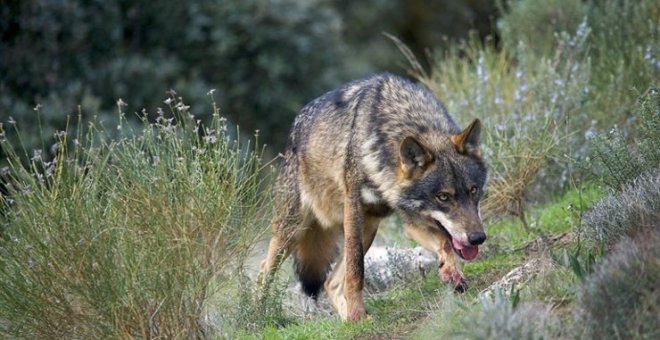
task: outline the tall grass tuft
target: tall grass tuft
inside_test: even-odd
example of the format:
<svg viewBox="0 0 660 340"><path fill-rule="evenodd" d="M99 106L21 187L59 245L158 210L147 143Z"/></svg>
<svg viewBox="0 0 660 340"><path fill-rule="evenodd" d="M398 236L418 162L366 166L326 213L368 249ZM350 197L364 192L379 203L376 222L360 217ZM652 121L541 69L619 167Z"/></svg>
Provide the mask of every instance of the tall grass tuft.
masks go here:
<svg viewBox="0 0 660 340"><path fill-rule="evenodd" d="M8 156L5 177L9 179L8 196L3 197L0 223L0 335L15 338L195 338L208 336L219 330L209 320L208 298L213 292L233 282L256 239L264 229L267 197L261 190L266 183L261 171L260 153L233 140L214 103L212 123L204 127L188 113L189 107L175 96L165 101L171 109L167 114L160 109L155 123L149 123L146 112L142 116L142 126L135 128L124 118L123 102L118 101L119 117L117 126L105 127L100 122L90 122L85 130L79 116L77 126L57 133L50 160L40 150L29 153L3 139L0 145Z"/></svg>

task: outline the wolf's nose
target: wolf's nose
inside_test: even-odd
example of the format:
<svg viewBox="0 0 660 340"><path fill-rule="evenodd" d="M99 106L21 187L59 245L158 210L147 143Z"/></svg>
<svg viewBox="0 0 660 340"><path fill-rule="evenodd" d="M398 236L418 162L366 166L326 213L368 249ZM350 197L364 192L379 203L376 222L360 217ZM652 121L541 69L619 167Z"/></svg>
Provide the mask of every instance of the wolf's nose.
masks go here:
<svg viewBox="0 0 660 340"><path fill-rule="evenodd" d="M485 233L483 232L472 232L468 234L468 241L471 245L476 246L482 244L486 239L487 238Z"/></svg>

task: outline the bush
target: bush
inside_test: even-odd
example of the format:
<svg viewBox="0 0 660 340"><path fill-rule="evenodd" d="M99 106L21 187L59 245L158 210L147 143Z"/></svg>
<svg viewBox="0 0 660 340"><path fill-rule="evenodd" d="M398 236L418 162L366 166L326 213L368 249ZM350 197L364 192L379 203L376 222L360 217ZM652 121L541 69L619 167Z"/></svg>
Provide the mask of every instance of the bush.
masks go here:
<svg viewBox="0 0 660 340"><path fill-rule="evenodd" d="M622 130L614 127L607 135L598 135L593 144L593 154L596 166L594 171L601 181L615 191L621 190L629 182L643 173L656 168L660 162L660 122L660 90L652 86L638 101L635 111L636 123L638 127L634 143L629 143Z"/></svg>
<svg viewBox="0 0 660 340"><path fill-rule="evenodd" d="M43 124L45 128L61 129L66 125L66 115L76 112L79 104L84 115L96 115L106 118L113 116L116 98L129 98L127 112L141 111L143 107L151 111L163 104L159 98L170 88L181 89L182 94L196 102L203 100L203 93L212 88L217 89L220 105L231 120L250 131L261 129L262 138L276 146L283 146L291 119L305 102L341 82L339 61L343 60L342 21L330 2L293 0L195 1L156 3L133 1L115 1L95 2L34 0L4 2L0 9L0 32L2 49L7 51L0 60L0 112L3 117L11 116L22 125L26 136L41 133L37 128L30 129L33 107L42 103ZM203 107L194 106L190 111L206 121L211 118Z"/></svg>
<svg viewBox="0 0 660 340"><path fill-rule="evenodd" d="M579 25L584 19L586 12L585 4L579 0L553 0L540 3L534 0L515 0L504 3L500 0L498 4L502 16L498 22L498 26L501 36L503 47L508 50L515 50L519 44L522 44L538 55L551 55L557 47L557 34L563 32L575 32Z"/></svg>
<svg viewBox="0 0 660 340"><path fill-rule="evenodd" d="M618 242L623 236L633 236L639 233L645 233L654 229L658 229L660 218L660 176L660 170L655 169L637 178L624 188L620 194L611 196L595 204L593 208L583 216L583 232L587 239L598 245L603 245L610 247Z"/></svg>
<svg viewBox="0 0 660 340"><path fill-rule="evenodd" d="M653 83L657 84L660 77L660 2L653 0L617 0L597 1L591 0L587 9L588 23L593 33L589 40L593 65L593 74L591 83L596 90L592 94L597 104L597 110L603 115L597 117L604 128L610 128L612 124L619 124L625 130L630 124L630 132L634 132L634 104L637 97Z"/></svg>
<svg viewBox="0 0 660 340"><path fill-rule="evenodd" d="M8 157L9 167L2 170L11 181L9 196L0 198L4 215L0 221L0 332L5 338L116 338L139 337L195 338L213 334L217 324L209 322L210 308L208 299L217 290L233 284L255 240L265 229L265 209L268 196L260 191L266 182L260 172L259 153L230 139L224 121L215 109L212 123L205 127L188 114L188 106L176 98L170 98L173 117L160 113L152 125L144 116L142 127L134 130L121 113L117 124L105 128L97 122L89 122L88 134L83 135L79 116L77 134L62 130L57 133L53 159L47 159L46 152L34 151L28 165L21 162L20 150L3 138L1 145ZM107 137L118 133L117 140Z"/></svg>
<svg viewBox="0 0 660 340"><path fill-rule="evenodd" d="M580 290L578 302L582 324L584 325L587 338L602 338L657 339L660 335L660 295L657 286L660 281L660 249L657 245L660 241L660 234L657 217L654 221L655 230L639 234L632 238L625 238L617 244L613 252L605 258Z"/></svg>
<svg viewBox="0 0 660 340"><path fill-rule="evenodd" d="M660 3L654 0L610 0L600 1L554 0L541 4L536 1L526 0L516 0L498 4L503 15L498 22L503 48L510 51L515 50L520 44L537 56L552 57L556 52L562 32L575 32L582 22L590 29L587 45L593 70L589 81L594 91L590 92L590 99L594 101L594 109L591 113L598 127L608 127L614 122L623 122L634 117L630 112L636 96L645 90L648 85L660 78Z"/></svg>
<svg viewBox="0 0 660 340"><path fill-rule="evenodd" d="M415 338L423 339L438 337L453 339L538 339L557 338L560 333L559 322L552 314L549 306L538 303L517 303L515 298L510 297L500 290L496 290L492 297L482 297L475 303L471 305L465 305L457 301L455 297L449 296L442 303L441 315L434 316L431 323L416 334Z"/></svg>

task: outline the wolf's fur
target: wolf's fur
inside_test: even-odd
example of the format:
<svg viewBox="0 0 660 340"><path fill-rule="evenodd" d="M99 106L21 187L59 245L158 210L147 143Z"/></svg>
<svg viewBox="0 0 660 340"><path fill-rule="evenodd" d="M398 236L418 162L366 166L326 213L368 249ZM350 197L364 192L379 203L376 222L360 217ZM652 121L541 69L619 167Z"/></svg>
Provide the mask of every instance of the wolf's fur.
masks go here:
<svg viewBox="0 0 660 340"><path fill-rule="evenodd" d="M363 256L370 247L381 220L393 212L397 212L406 225L406 234L426 248L439 254L441 278L452 283L459 289L465 289L465 281L456 261L456 254L473 259L485 237L478 206L486 180L486 167L478 152L480 124L477 119L463 131L458 127L430 91L401 78L386 74L380 74L349 83L314 100L301 110L294 122L276 185L276 213L272 223L273 235L266 260L262 262L260 279L263 284L267 273L272 273L289 254L293 254L295 271L301 281L304 292L315 298L324 284L329 297L343 319L358 320L366 315L362 295L364 272ZM339 252L343 235L343 257L328 277L331 266Z"/></svg>

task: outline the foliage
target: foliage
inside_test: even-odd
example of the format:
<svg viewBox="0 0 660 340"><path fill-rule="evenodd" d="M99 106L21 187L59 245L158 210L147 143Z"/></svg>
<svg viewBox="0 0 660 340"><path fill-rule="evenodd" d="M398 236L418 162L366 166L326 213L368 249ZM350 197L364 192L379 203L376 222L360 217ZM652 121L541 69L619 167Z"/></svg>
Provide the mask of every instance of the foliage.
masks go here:
<svg viewBox="0 0 660 340"><path fill-rule="evenodd" d="M514 50L521 44L535 53L541 55L551 55L557 47L557 34L563 32L575 32L584 18L586 9L582 0L553 0L547 1L542 4L534 0L520 0L504 2L500 0L498 4L502 16L498 23L498 28L500 32L503 46L507 50Z"/></svg>
<svg viewBox="0 0 660 340"><path fill-rule="evenodd" d="M602 182L614 190L621 190L632 180L644 173L657 168L660 163L660 123L660 90L652 86L644 95L639 98L634 114L636 118L638 127L634 144L629 144L621 129L613 128L608 134L598 135L593 142L593 154L596 165L600 166L593 169L596 174L601 178Z"/></svg>
<svg viewBox="0 0 660 340"><path fill-rule="evenodd" d="M401 56L381 32L388 32L404 38L421 56L426 48L443 43L445 37L462 38L473 26L484 36L493 30L488 19L494 14L495 6L489 2L451 1L448 5L425 1L403 1L249 0L205 0L152 2L124 0L82 2L70 0L53 1L45 0L22 1L7 0L0 7L0 75L0 118L11 116L22 125L26 133L24 143L31 148L39 143L38 129L28 130L33 108L41 103L43 131L48 135L66 124L66 115L79 111L106 120L114 118L114 103L119 97L127 100L127 112L138 112L145 108L152 111L163 104L158 100L166 90L174 88L194 103L203 102L203 93L213 88L218 90L220 107L228 118L248 131L259 129L263 140L276 151L283 149L290 122L297 111L308 101L343 82L377 71L397 71ZM205 122L210 119L204 107L195 106L190 109Z"/></svg>
<svg viewBox="0 0 660 340"><path fill-rule="evenodd" d="M638 233L644 233L654 229L658 229L658 221L660 221L660 182L660 172L656 169L643 175L631 182L618 194L612 195L595 204L592 210L585 214L583 221L584 226L583 231L586 238L596 244L610 247L618 242L623 236L632 236Z"/></svg>
<svg viewBox="0 0 660 340"><path fill-rule="evenodd" d="M292 117L302 104L339 82L339 61L343 59L340 18L330 4L321 0L307 1L285 0L211 1L205 0L156 2L128 1L89 2L36 0L32 1L10 1L0 8L0 31L4 53L0 63L0 108L2 116L13 116L25 129L33 116L32 108L41 103L47 133L64 127L67 115L77 111L79 104L85 114L110 117L117 98L128 98L127 112L138 112L145 108L151 111L162 104L159 99L169 88L176 88L195 103L203 101L200 95L213 88L218 90L220 105L230 118L248 130L261 129L262 138L282 143ZM211 118L203 107L192 107L192 112L206 121ZM39 130L25 130L26 135L37 135ZM37 140L26 140L31 148Z"/></svg>
<svg viewBox="0 0 660 340"><path fill-rule="evenodd" d="M172 117L160 111L155 123L149 123L145 116L141 117L143 125L135 131L126 121L120 101L118 126L105 127L99 122L89 122L88 132L84 135L80 126L86 123L78 116L76 134L67 130L56 133L55 157L49 160L36 150L27 165L21 162L21 146L13 145L3 138L1 145L8 158L9 167L3 170L10 181L8 196L1 198L3 214L0 225L0 332L5 338L50 338L201 337L217 331L208 321L208 298L218 289L233 282L256 239L264 230L267 195L260 190L265 183L262 175L259 154L231 139L226 132L226 126L216 107L211 125L203 126L189 114L188 107L178 98L169 98ZM121 137L113 139L109 135L116 133Z"/></svg>
<svg viewBox="0 0 660 340"><path fill-rule="evenodd" d="M591 82L597 90L592 95L597 105L597 112L602 115L601 125L608 130L615 123L625 130L627 134L634 134L635 126L635 101L651 84L657 84L660 79L660 2L653 0L617 0L599 1L591 0L587 9L588 23L593 33L589 40L593 70Z"/></svg>
<svg viewBox="0 0 660 340"><path fill-rule="evenodd" d="M492 297L481 297L475 303L468 305L455 301L445 302L439 311L439 315L434 316L435 323L430 323L418 331L413 338L425 339L440 336L444 338L453 339L537 339L557 337L559 333L558 320L551 314L549 306L537 303L523 303L517 302L516 294L509 296L500 290L496 290Z"/></svg>
<svg viewBox="0 0 660 340"><path fill-rule="evenodd" d="M638 234L633 238L624 238L616 246L612 253L605 258L580 290L579 302L581 321L589 338L617 338L654 339L660 337L660 293L656 287L660 279L660 249L657 245L660 240L660 233L657 228L659 219L655 219L656 229L651 231Z"/></svg>
<svg viewBox="0 0 660 340"><path fill-rule="evenodd" d="M396 0L365 0L361 1L343 0L333 1L344 22L344 39L350 51L350 61L346 66L348 74L356 76L386 70L391 72L400 70L397 66L403 60L389 39L385 38L384 34L390 34L401 38L418 57L426 58L429 47L444 49L452 41L467 38L471 31L475 32L483 39L494 33L491 19L497 15L495 3L488 1L469 1L459 0L439 2L435 1L415 0L404 1Z"/></svg>

